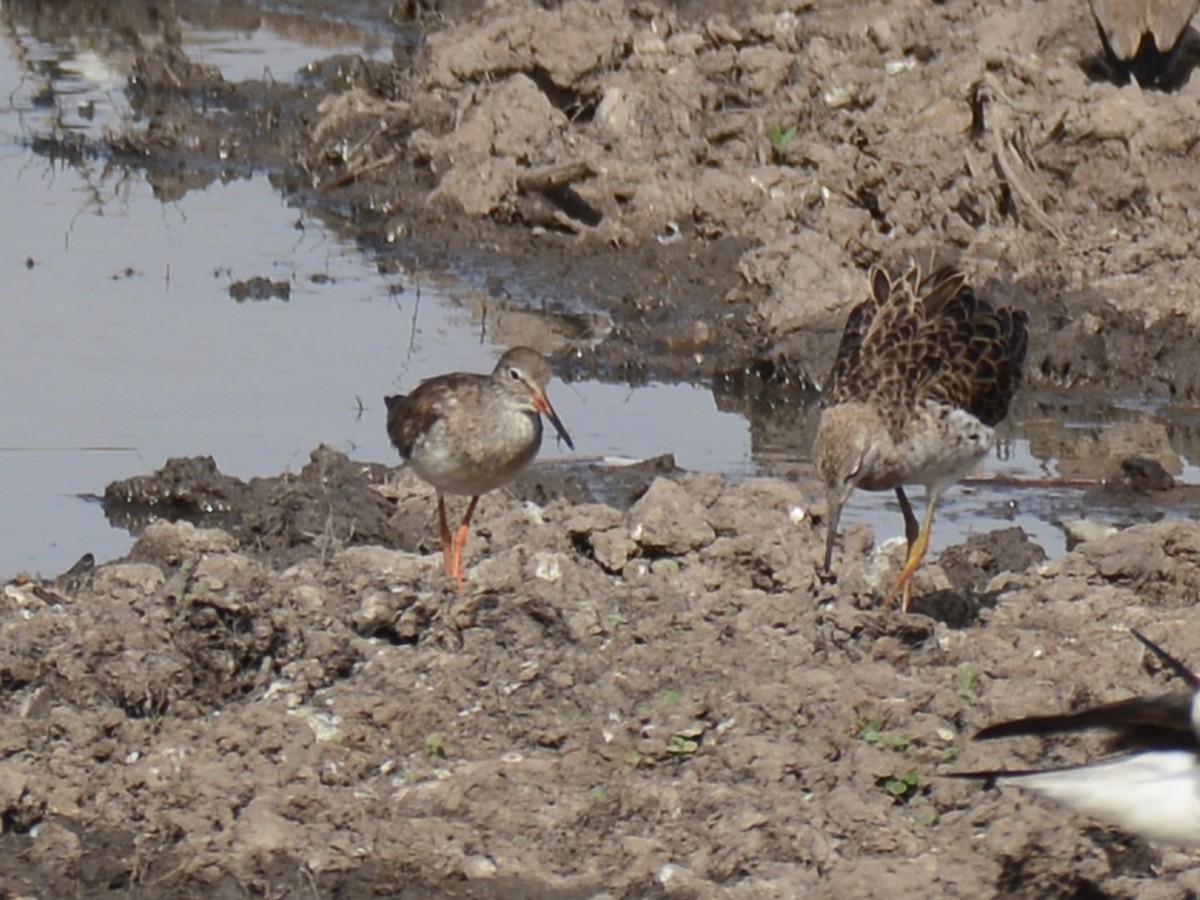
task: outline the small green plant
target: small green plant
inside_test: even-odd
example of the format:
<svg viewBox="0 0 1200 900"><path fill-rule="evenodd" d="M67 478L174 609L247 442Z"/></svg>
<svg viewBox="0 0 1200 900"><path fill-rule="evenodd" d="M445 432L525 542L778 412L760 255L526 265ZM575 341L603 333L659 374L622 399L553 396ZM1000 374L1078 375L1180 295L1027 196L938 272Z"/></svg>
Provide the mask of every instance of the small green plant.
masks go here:
<svg viewBox="0 0 1200 900"><path fill-rule="evenodd" d="M776 152L780 154L784 153L795 136L798 128L794 125L785 128L777 122L768 127L767 134L772 146Z"/></svg>
<svg viewBox="0 0 1200 900"><path fill-rule="evenodd" d="M970 663L966 663L959 667L956 673L954 682L956 691L963 698L972 703L978 699L982 674L979 669Z"/></svg>
<svg viewBox="0 0 1200 900"><path fill-rule="evenodd" d="M442 733L435 732L426 736L425 741L425 751L428 756L432 758L446 758L446 750Z"/></svg>
<svg viewBox="0 0 1200 900"><path fill-rule="evenodd" d="M937 811L931 807L922 811L918 817L918 823L926 827L930 827L937 823L939 817Z"/></svg>
<svg viewBox="0 0 1200 900"><path fill-rule="evenodd" d="M694 754L698 750L699 742L680 734L675 734L669 739L666 749L666 754L678 756Z"/></svg>
<svg viewBox="0 0 1200 900"><path fill-rule="evenodd" d="M621 626L627 625L629 621L628 617L619 610L616 610L608 615L606 619L610 628L617 628Z"/></svg>
<svg viewBox="0 0 1200 900"><path fill-rule="evenodd" d="M674 559L664 559L657 561L654 565L654 572L672 577L681 571L681 566L678 560Z"/></svg>
<svg viewBox="0 0 1200 900"><path fill-rule="evenodd" d="M959 748L956 746L951 746L942 750L939 756L939 763L944 764L952 762L956 759L959 754Z"/></svg>
<svg viewBox="0 0 1200 900"><path fill-rule="evenodd" d="M864 742L870 744L878 743L882 735L882 721L877 719L871 719L860 730L858 736Z"/></svg>
<svg viewBox="0 0 1200 900"><path fill-rule="evenodd" d="M647 756L635 750L631 750L624 755L623 760L624 767L631 770L650 768L654 767L654 760Z"/></svg>
<svg viewBox="0 0 1200 900"><path fill-rule="evenodd" d="M910 798L916 791L919 786L919 775L915 769L911 769L902 774L895 775L884 780L883 784L884 790L893 796L898 802L902 802Z"/></svg>
<svg viewBox="0 0 1200 900"><path fill-rule="evenodd" d="M874 719L868 721L859 732L859 738L869 744L877 744L897 752L903 752L909 749L912 742L910 738L898 733L882 731L882 721Z"/></svg>

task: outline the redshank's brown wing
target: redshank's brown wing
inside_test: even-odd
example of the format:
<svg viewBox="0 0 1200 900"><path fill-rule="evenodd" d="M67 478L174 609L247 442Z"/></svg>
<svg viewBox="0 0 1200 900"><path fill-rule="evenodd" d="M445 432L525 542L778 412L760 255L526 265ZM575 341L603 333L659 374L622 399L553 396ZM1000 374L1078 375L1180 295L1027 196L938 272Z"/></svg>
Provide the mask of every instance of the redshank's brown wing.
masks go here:
<svg viewBox="0 0 1200 900"><path fill-rule="evenodd" d="M1091 10L1099 28L1113 54L1120 60L1132 60L1137 54L1144 34L1153 35L1157 51L1166 54L1175 47L1187 26L1200 10L1200 0L1090 0Z"/></svg>
<svg viewBox="0 0 1200 900"><path fill-rule="evenodd" d="M387 430L392 443L406 460L410 458L416 443L421 436L429 433L437 422L478 398L478 389L489 380L486 376L470 373L451 373L422 381L410 394L385 397L387 412Z"/></svg>

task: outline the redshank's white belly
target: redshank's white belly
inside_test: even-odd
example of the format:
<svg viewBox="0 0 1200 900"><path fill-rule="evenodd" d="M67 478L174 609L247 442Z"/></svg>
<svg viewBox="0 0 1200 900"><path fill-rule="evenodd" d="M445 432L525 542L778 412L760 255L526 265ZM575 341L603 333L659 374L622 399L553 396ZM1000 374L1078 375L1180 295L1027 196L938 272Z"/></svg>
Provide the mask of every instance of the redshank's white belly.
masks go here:
<svg viewBox="0 0 1200 900"><path fill-rule="evenodd" d="M470 427L463 427L463 419L441 420L414 442L409 462L419 476L444 493L478 496L511 482L536 455L540 447L542 432L541 420L538 414L514 411L503 415L473 417Z"/></svg>

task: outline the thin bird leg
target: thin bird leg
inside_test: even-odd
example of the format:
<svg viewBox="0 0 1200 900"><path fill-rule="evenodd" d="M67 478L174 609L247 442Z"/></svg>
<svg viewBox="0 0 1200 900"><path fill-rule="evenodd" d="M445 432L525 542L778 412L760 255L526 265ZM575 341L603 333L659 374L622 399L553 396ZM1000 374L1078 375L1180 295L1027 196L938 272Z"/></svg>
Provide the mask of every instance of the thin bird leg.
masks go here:
<svg viewBox="0 0 1200 900"><path fill-rule="evenodd" d="M447 575L452 575L452 560L453 548L447 520L444 497L442 493L438 491L438 507L440 530L441 545L443 556L444 570Z"/></svg>
<svg viewBox="0 0 1200 900"><path fill-rule="evenodd" d="M456 581L459 593L464 592L464 581L461 574L462 556L469 533L469 525L480 496L473 496L471 500L457 530L454 543L453 571L451 573Z"/></svg>
<svg viewBox="0 0 1200 900"><path fill-rule="evenodd" d="M907 546L906 551L906 561L911 555L915 544L920 534L920 528L909 501L901 486L896 486L895 491L905 521L905 533ZM911 604L911 579L904 584L904 593L902 599L902 609L907 612ZM888 599L889 606L894 593L894 588Z"/></svg>
<svg viewBox="0 0 1200 900"><path fill-rule="evenodd" d="M903 588L902 611L909 612L911 605L911 579L927 551L933 517L938 498L938 492L930 492L923 524L916 541L911 544L906 562L897 580L885 599L885 606L892 606L898 592Z"/></svg>
<svg viewBox="0 0 1200 900"><path fill-rule="evenodd" d="M917 520L902 487L898 486L895 491L904 519L908 553L911 554L912 548L919 535L919 528Z"/></svg>

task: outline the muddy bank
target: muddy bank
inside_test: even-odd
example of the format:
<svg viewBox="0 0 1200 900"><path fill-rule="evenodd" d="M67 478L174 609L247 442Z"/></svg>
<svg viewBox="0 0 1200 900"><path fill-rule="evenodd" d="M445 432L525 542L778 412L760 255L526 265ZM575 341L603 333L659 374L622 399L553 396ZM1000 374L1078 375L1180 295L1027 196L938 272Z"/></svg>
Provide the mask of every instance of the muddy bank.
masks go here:
<svg viewBox="0 0 1200 900"><path fill-rule="evenodd" d="M1189 285L1196 282L1192 123L1200 94L1189 78L1175 92L1143 91L1103 80L1093 26L1072 2L893 4L636 4L600 3L449 5L428 16L402 5L375 26L395 40L395 64L340 57L312 67L297 80L226 83L215 69L189 61L171 40L176 21L159 21L135 4L110 14L137 35L131 94L139 119L107 145L80 149L149 169L166 197L265 167L295 199L323 211L335 226L408 266L509 262L482 286L499 306L545 305L555 311L601 310L612 319L612 329L583 343L564 333L563 355L577 373L636 381L753 372L770 386L823 378L846 307L863 291L863 272L872 263L957 262L990 294L1029 310L1035 336L1029 366L1032 387L1101 385L1128 393L1192 401L1199 387L1192 349L1200 313ZM47 28L65 24L42 8L15 4L12 12ZM185 4L179 18L203 16Z"/></svg>
<svg viewBox="0 0 1200 900"><path fill-rule="evenodd" d="M848 530L835 585L820 577L822 503L806 486L759 478L734 487L713 475L654 476L630 508L556 498L537 505L500 493L485 497L467 559L468 592L459 596L441 571L431 491L406 472L394 476L321 449L301 474L244 485L196 461L175 463L156 477L173 497L256 495L255 516L225 530L159 521L147 526L129 557L54 583L13 582L2 591L0 807L5 855L0 887L12 894L57 895L84 883L92 896L226 896L298 890L385 894L427 885L450 897L818 896L1185 896L1194 880L1190 857L1145 846L1011 791L987 790L942 776L955 769L1034 765L1044 760L1036 741L972 744L973 731L997 718L1104 701L1162 687L1168 678L1120 628L1134 625L1194 660L1200 527L1178 523L1141 526L1089 543L1051 564L1016 531L973 539L920 571L917 586L933 618L878 609L878 591L901 560L895 543L875 551L867 528ZM1097 748L1071 740L1051 750L1054 763L1080 762Z"/></svg>

